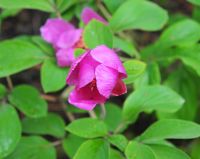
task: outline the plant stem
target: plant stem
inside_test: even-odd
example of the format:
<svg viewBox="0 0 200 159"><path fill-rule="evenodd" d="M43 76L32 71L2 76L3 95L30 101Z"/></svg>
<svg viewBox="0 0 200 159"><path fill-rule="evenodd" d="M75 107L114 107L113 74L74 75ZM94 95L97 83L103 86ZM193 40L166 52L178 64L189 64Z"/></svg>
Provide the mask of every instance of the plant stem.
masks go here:
<svg viewBox="0 0 200 159"><path fill-rule="evenodd" d="M51 145L55 146L59 146L62 142L61 140L58 140L51 143L53 144Z"/></svg>
<svg viewBox="0 0 200 159"><path fill-rule="evenodd" d="M104 15L107 20L108 20L112 17L105 7L103 6L100 0L97 0L97 5L102 14Z"/></svg>
<svg viewBox="0 0 200 159"><path fill-rule="evenodd" d="M100 104L101 110L101 116L100 114L101 119L104 119L106 115L106 111L105 106L104 104Z"/></svg>
<svg viewBox="0 0 200 159"><path fill-rule="evenodd" d="M9 90L12 90L13 89L13 85L12 80L10 76L7 76L6 79L8 84Z"/></svg>
<svg viewBox="0 0 200 159"><path fill-rule="evenodd" d="M69 120L71 122L75 120L75 116L70 112L69 113L66 109L66 105L62 100L61 102L61 106L66 116Z"/></svg>
<svg viewBox="0 0 200 159"><path fill-rule="evenodd" d="M60 13L55 3L50 0L48 0L49 3L52 7L55 13L58 18L62 18Z"/></svg>
<svg viewBox="0 0 200 159"><path fill-rule="evenodd" d="M88 112L91 118L97 118L96 113L92 110L88 111Z"/></svg>

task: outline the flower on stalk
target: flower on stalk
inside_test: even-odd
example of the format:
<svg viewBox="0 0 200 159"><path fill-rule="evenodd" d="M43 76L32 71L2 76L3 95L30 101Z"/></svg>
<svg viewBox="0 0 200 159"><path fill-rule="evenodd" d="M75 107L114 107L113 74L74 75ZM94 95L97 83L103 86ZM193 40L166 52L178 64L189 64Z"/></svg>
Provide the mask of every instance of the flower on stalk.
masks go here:
<svg viewBox="0 0 200 159"><path fill-rule="evenodd" d="M44 25L40 28L41 34L44 40L52 44L56 51L56 56L58 65L62 67L69 66L71 65L75 58L74 55L74 50L81 41L82 29L77 29L70 23L64 20L59 18L54 18L56 19L48 19Z"/></svg>
<svg viewBox="0 0 200 159"><path fill-rule="evenodd" d="M83 20L84 24L86 24L87 25L91 20L96 19L98 21L102 22L106 25L109 23L102 17L92 9L88 7L85 7L82 12L81 15L81 19Z"/></svg>
<svg viewBox="0 0 200 159"><path fill-rule="evenodd" d="M70 104L74 105L80 109L91 110L98 104L102 104L106 102L106 101L111 95L118 96L123 94L127 92L126 86L122 80L122 79L127 77L125 70L118 56L113 50L109 48L104 45L101 45L91 50L87 51L74 61L72 65L69 73L67 79L67 83L70 85L74 85L75 89L71 92L68 99Z"/></svg>

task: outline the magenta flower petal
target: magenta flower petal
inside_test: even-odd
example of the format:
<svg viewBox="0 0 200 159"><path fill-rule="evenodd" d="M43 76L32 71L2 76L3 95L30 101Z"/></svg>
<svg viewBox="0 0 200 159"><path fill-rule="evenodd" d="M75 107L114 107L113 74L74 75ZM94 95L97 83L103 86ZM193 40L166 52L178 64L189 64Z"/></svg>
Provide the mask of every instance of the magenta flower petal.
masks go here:
<svg viewBox="0 0 200 159"><path fill-rule="evenodd" d="M68 48L70 49L59 49L56 54L57 62L60 67L70 66L75 59L74 54L74 49L72 48Z"/></svg>
<svg viewBox="0 0 200 159"><path fill-rule="evenodd" d="M107 98L111 95L112 91L114 88L117 81L118 76L118 72L115 70L111 68L107 67L102 64L100 65L98 65L95 72L97 85L97 88L100 94Z"/></svg>
<svg viewBox="0 0 200 159"><path fill-rule="evenodd" d="M107 21L98 14L92 9L88 7L87 7L85 8L84 8L81 14L81 18L83 21L85 25L86 23L86 25L93 19L95 19L102 22L107 25L109 23Z"/></svg>
<svg viewBox="0 0 200 159"><path fill-rule="evenodd" d="M75 29L67 31L62 34L61 35L59 39L58 40L56 45L60 48L68 48L72 47L80 40L82 32L82 29Z"/></svg>
<svg viewBox="0 0 200 159"><path fill-rule="evenodd" d="M62 33L66 31L74 29L74 26L71 24L61 19L48 19L44 25L40 28L41 35L43 38L45 40L50 43L55 44L59 38Z"/></svg>
<svg viewBox="0 0 200 159"><path fill-rule="evenodd" d="M112 95L117 96L124 94L127 92L127 88L124 82L120 79L119 79L116 84L115 87L112 92Z"/></svg>
<svg viewBox="0 0 200 159"><path fill-rule="evenodd" d="M79 63L87 56L89 52L87 52L83 54L75 60L72 64L66 80L67 84L72 85L78 85L79 79Z"/></svg>
<svg viewBox="0 0 200 159"><path fill-rule="evenodd" d="M127 76L126 72L119 58L115 52L111 49L110 49L104 45L101 45L92 50L91 51L90 53L93 58L97 61L105 65L106 66L110 67L120 72L120 77L122 78L126 78Z"/></svg>
<svg viewBox="0 0 200 159"><path fill-rule="evenodd" d="M71 92L69 96L69 103L76 106L77 107L81 109L88 110L92 110L96 105L97 104L103 103L105 102L105 98L98 93L97 89L91 89L90 85L87 85L87 86L80 89L76 89Z"/></svg>
<svg viewBox="0 0 200 159"><path fill-rule="evenodd" d="M81 61L79 69L79 78L78 76L79 81L77 87L78 88L79 88L83 87L91 82L95 77L95 69L99 63L94 60L89 53L85 58Z"/></svg>

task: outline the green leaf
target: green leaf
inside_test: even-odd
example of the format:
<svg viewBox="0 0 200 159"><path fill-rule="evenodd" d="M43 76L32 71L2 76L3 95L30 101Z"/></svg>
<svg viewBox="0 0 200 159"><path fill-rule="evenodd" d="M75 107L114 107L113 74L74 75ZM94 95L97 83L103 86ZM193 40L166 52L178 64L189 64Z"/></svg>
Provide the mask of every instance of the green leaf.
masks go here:
<svg viewBox="0 0 200 159"><path fill-rule="evenodd" d="M198 0L186 0L189 2L195 5L200 5L200 1Z"/></svg>
<svg viewBox="0 0 200 159"><path fill-rule="evenodd" d="M0 0L0 7L7 9L35 9L48 12L53 12L54 10L52 5L50 1L48 0L14 0L10 1L6 0Z"/></svg>
<svg viewBox="0 0 200 159"><path fill-rule="evenodd" d="M128 141L125 136L118 134L114 135L113 135L109 137L108 136L108 141L112 144L118 148L122 151L124 151L128 143Z"/></svg>
<svg viewBox="0 0 200 159"><path fill-rule="evenodd" d="M156 157L156 158L167 159L191 159L186 153L174 147L164 146L166 145L149 145L150 147L153 151Z"/></svg>
<svg viewBox="0 0 200 159"><path fill-rule="evenodd" d="M3 20L9 17L12 17L17 15L21 10L19 9L3 9L1 13L0 14L0 20Z"/></svg>
<svg viewBox="0 0 200 159"><path fill-rule="evenodd" d="M112 48L113 44L113 37L112 33L109 28L109 27L98 21L94 20L92 20L85 28L83 34L83 38L86 45L90 48L94 48L98 46L103 44L108 46L108 47Z"/></svg>
<svg viewBox="0 0 200 159"><path fill-rule="evenodd" d="M118 48L125 52L127 55L132 56L136 56L136 54L139 54L134 45L130 42L115 36L114 37L113 42L113 46L114 48Z"/></svg>
<svg viewBox="0 0 200 159"><path fill-rule="evenodd" d="M183 20L176 23L167 28L162 34L157 42L158 42L158 47L165 47L163 48L174 46L187 46L198 42L200 38L200 25L196 22L192 20L188 19L184 20Z"/></svg>
<svg viewBox="0 0 200 159"><path fill-rule="evenodd" d="M39 118L24 118L22 121L23 132L26 133L30 134L43 135L51 135L58 138L63 137L64 137L65 131L65 124L62 118L58 115L54 113L49 113L47 116Z"/></svg>
<svg viewBox="0 0 200 159"><path fill-rule="evenodd" d="M167 12L156 4L148 1L132 0L128 0L130 1L125 1L118 9L114 14L110 21L110 25L113 30L116 31L120 31L128 29L139 29L149 31L153 31L160 30L166 23L168 19L168 15Z"/></svg>
<svg viewBox="0 0 200 159"><path fill-rule="evenodd" d="M106 111L106 115L104 119L104 121L107 126L109 131L114 131L118 126L121 123L122 119L122 111L120 107L113 103L106 103L105 106Z"/></svg>
<svg viewBox="0 0 200 159"><path fill-rule="evenodd" d="M175 112L181 108L184 102L184 99L174 91L169 88L164 86L154 85L155 86L150 86L142 87L129 95L124 104L123 112L123 116L124 120L128 122L128 123L133 121L136 120L137 117L140 112L145 111L158 110L164 112Z"/></svg>
<svg viewBox="0 0 200 159"><path fill-rule="evenodd" d="M140 141L147 143L152 143L150 142L166 139L189 139L196 138L200 136L200 125L190 121L186 121L177 119L162 119L164 120L160 120L151 125L139 138Z"/></svg>
<svg viewBox="0 0 200 159"><path fill-rule="evenodd" d="M9 96L9 100L11 104L12 104L22 112L29 117L42 117L46 115L47 113L47 102L43 99L41 97L37 89L31 86L27 85L19 85L14 88Z"/></svg>
<svg viewBox="0 0 200 159"><path fill-rule="evenodd" d="M66 127L66 130L75 135L85 138L94 138L103 136L107 135L107 128L104 122L97 119L89 118L81 118L83 119L79 119L72 122Z"/></svg>
<svg viewBox="0 0 200 159"><path fill-rule="evenodd" d="M0 99L3 99L7 92L6 87L2 84L0 84Z"/></svg>
<svg viewBox="0 0 200 159"><path fill-rule="evenodd" d="M64 150L69 157L72 158L73 158L75 154L80 146L85 140L85 139L72 134L69 134L63 141L63 146Z"/></svg>
<svg viewBox="0 0 200 159"><path fill-rule="evenodd" d="M149 63L146 68L145 72L134 81L134 87L137 89L144 86L153 85L157 85L161 83L161 77L159 67L159 65L155 62L151 63Z"/></svg>
<svg viewBox="0 0 200 159"><path fill-rule="evenodd" d="M128 77L124 80L126 84L129 84L134 82L134 80L144 73L146 66L146 64L144 62L136 60L129 60L125 62L124 65L125 68L127 73Z"/></svg>
<svg viewBox="0 0 200 159"><path fill-rule="evenodd" d="M155 155L149 146L139 143L135 141L131 141L131 143L130 141L126 149L125 154L127 158L128 159L157 159Z"/></svg>
<svg viewBox="0 0 200 159"><path fill-rule="evenodd" d="M16 147L20 139L21 135L21 126L20 121L18 115L16 111L12 106L8 105L1 105L0 108L0 158L3 158L10 154Z"/></svg>
<svg viewBox="0 0 200 159"><path fill-rule="evenodd" d="M32 159L56 159L56 151L53 145L43 138L38 136L31 136L27 137L22 137L17 147L13 153L5 159Z"/></svg>
<svg viewBox="0 0 200 159"><path fill-rule="evenodd" d="M200 62L199 64L200 56L200 45L194 45L194 46L179 48L173 50L173 52L175 55L175 57L173 58L179 59L187 66L188 66L197 72L197 73L200 77Z"/></svg>
<svg viewBox="0 0 200 159"><path fill-rule="evenodd" d="M179 69L175 71L169 75L166 81L164 81L164 84L173 89L181 95L185 100L185 102L182 108L177 112L172 114L173 113L167 114L159 113L159 117L162 118L177 118L187 120L191 120L191 121L195 120L198 110L198 94L199 88L198 90L197 84L199 79L195 80L197 77L185 70L185 68L179 68Z"/></svg>
<svg viewBox="0 0 200 159"><path fill-rule="evenodd" d="M46 59L42 66L41 73L41 78L42 86L45 92L54 92L59 90L63 88L66 84L66 78L68 74L69 68L62 68L58 67L55 61L56 60L50 59Z"/></svg>
<svg viewBox="0 0 200 159"><path fill-rule="evenodd" d="M114 13L120 6L124 1L125 3L125 0L117 0L113 1L109 0L103 0L104 3L111 13Z"/></svg>
<svg viewBox="0 0 200 159"><path fill-rule="evenodd" d="M109 155L109 159L124 159L124 158L120 152L115 150L111 148L110 147Z"/></svg>
<svg viewBox="0 0 200 159"><path fill-rule="evenodd" d="M199 140L195 140L197 141L191 142L193 143L189 145L189 151L190 155L192 158L193 159L200 159L199 150L200 152L200 141Z"/></svg>
<svg viewBox="0 0 200 159"><path fill-rule="evenodd" d="M109 145L105 140L101 139L96 139L94 140L89 140L83 143L78 150L73 159L109 159Z"/></svg>
<svg viewBox="0 0 200 159"><path fill-rule="evenodd" d="M44 60L45 56L40 49L31 43L27 40L19 39L16 39L12 40L8 40L1 42L0 43L0 51L1 49L0 59L1 63L0 64L0 77L3 77L11 75L17 73L21 71L32 67L40 63Z"/></svg>
<svg viewBox="0 0 200 159"><path fill-rule="evenodd" d="M40 36L32 36L31 38L32 42L36 45L48 56L54 56L54 52L55 52L52 46L53 45L51 45L43 40Z"/></svg>

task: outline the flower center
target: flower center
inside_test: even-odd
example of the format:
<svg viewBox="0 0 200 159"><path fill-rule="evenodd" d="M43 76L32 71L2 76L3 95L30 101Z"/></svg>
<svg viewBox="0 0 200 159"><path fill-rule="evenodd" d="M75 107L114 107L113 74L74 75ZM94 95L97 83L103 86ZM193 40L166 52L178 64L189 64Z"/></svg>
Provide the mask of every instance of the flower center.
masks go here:
<svg viewBox="0 0 200 159"><path fill-rule="evenodd" d="M96 86L96 79L93 79L89 86L92 92L95 88Z"/></svg>
<svg viewBox="0 0 200 159"><path fill-rule="evenodd" d="M76 48L86 49L87 48L83 40L83 39L82 35L79 40L75 45L75 49Z"/></svg>

